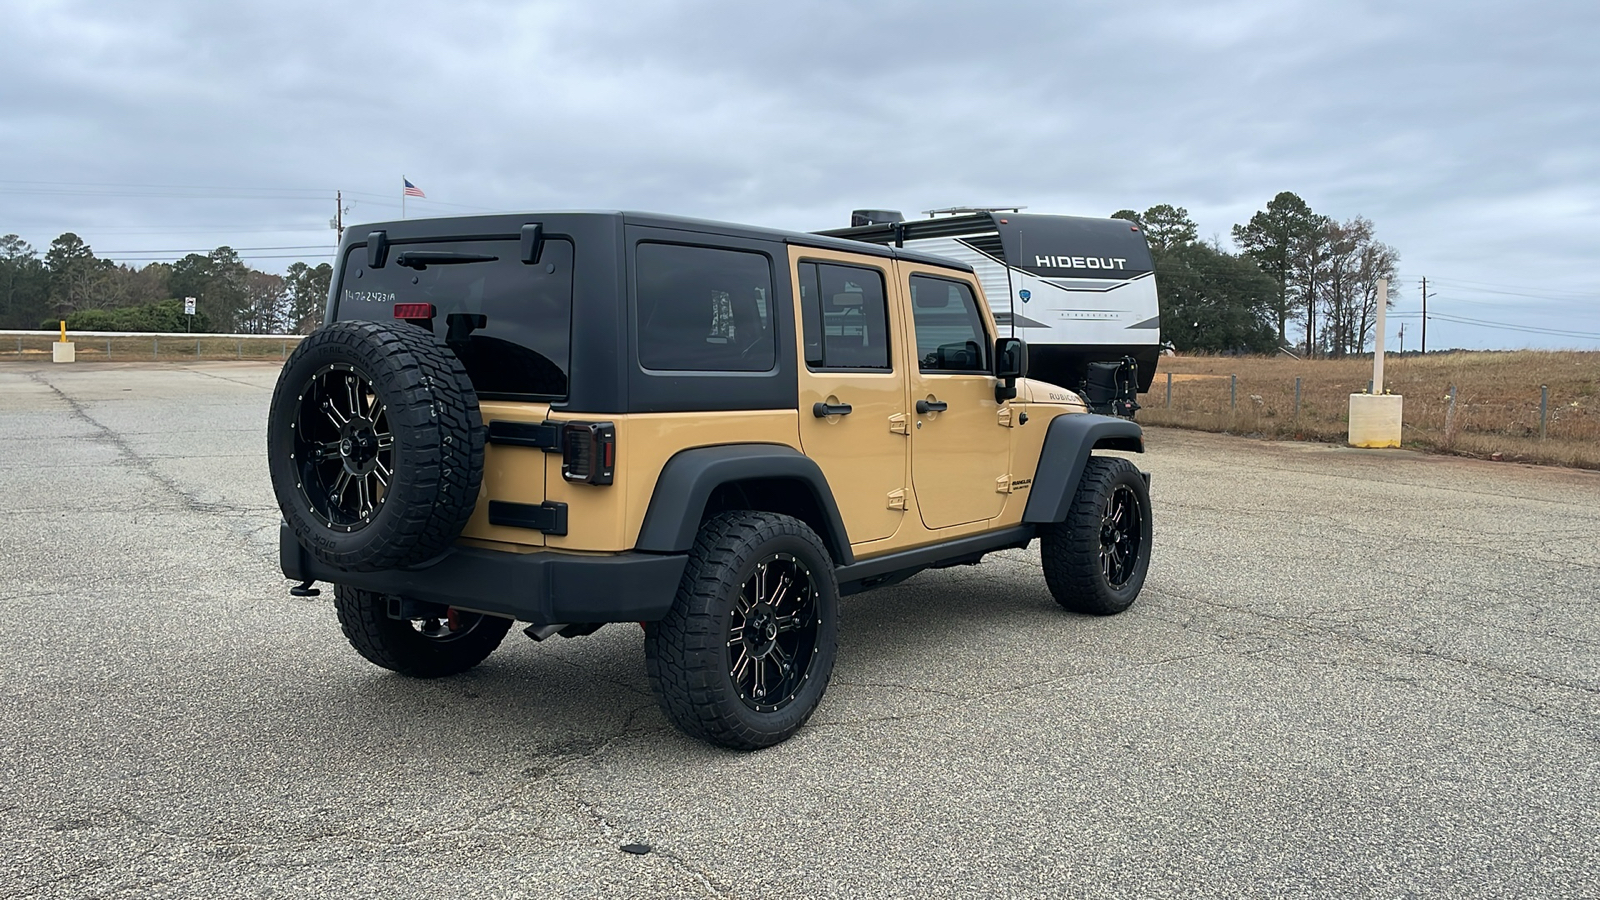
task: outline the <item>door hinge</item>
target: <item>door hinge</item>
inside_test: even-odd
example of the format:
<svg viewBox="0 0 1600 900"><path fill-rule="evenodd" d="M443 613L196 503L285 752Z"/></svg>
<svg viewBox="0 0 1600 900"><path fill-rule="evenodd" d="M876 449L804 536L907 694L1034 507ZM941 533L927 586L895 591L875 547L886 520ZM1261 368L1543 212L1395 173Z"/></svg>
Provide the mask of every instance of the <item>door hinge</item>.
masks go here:
<svg viewBox="0 0 1600 900"><path fill-rule="evenodd" d="M546 534L564 536L568 534L568 514L567 503L546 501L539 505L491 500L488 509L488 519L491 525L515 527L541 531Z"/></svg>
<svg viewBox="0 0 1600 900"><path fill-rule="evenodd" d="M488 423L487 440L488 444L538 448L550 452L561 449L561 423L533 423L505 420L492 420Z"/></svg>
<svg viewBox="0 0 1600 900"><path fill-rule="evenodd" d="M998 424L1004 427L1014 427L1015 424L1013 410L1009 404L1004 404L999 407L997 414L997 420Z"/></svg>
<svg viewBox="0 0 1600 900"><path fill-rule="evenodd" d="M906 509L906 491L902 488L889 492L888 499L887 508L902 511Z"/></svg>
<svg viewBox="0 0 1600 900"><path fill-rule="evenodd" d="M904 435L909 435L908 421L905 413L896 413L889 416L889 430L893 433Z"/></svg>
<svg viewBox="0 0 1600 900"><path fill-rule="evenodd" d="M996 479L996 492L1006 494L1013 493L1013 486L1012 477L1009 473L1001 476Z"/></svg>

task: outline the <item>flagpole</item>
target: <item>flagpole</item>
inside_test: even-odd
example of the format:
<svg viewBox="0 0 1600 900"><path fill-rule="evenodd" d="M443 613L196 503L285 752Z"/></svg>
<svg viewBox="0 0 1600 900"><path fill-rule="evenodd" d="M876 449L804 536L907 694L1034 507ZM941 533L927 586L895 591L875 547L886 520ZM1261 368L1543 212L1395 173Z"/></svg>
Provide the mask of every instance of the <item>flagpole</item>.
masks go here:
<svg viewBox="0 0 1600 900"><path fill-rule="evenodd" d="M402 201L402 219L405 219L406 215L405 210L406 203L405 202L406 194L404 188L406 181L405 175L403 176Z"/></svg>

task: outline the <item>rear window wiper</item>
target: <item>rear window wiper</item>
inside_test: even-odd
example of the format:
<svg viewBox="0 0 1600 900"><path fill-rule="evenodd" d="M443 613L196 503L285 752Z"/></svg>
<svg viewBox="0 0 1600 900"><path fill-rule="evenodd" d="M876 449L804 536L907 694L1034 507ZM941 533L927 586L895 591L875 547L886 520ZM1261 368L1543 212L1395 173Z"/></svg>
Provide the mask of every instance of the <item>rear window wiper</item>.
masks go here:
<svg viewBox="0 0 1600 900"><path fill-rule="evenodd" d="M425 269L429 265L446 265L497 261L499 257L492 255L446 251L408 251L398 254L395 263L400 266L413 268L420 271Z"/></svg>

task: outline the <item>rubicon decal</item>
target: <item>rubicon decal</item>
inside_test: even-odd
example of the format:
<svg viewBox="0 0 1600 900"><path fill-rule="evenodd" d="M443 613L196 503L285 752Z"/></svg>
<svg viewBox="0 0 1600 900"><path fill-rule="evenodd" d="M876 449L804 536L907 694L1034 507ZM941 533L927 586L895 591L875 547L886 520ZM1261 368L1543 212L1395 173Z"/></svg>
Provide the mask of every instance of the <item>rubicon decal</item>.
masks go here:
<svg viewBox="0 0 1600 900"><path fill-rule="evenodd" d="M1084 257L1080 256L1036 256L1035 268L1079 268L1113 270L1122 270L1126 269L1127 258Z"/></svg>

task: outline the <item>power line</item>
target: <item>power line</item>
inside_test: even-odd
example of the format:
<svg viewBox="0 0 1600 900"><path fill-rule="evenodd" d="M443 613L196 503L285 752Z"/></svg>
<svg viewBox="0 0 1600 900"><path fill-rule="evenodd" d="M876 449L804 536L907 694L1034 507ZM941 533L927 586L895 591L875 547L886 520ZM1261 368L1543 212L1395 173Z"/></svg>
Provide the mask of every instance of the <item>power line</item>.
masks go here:
<svg viewBox="0 0 1600 900"><path fill-rule="evenodd" d="M328 193L334 193L339 189L302 187L290 188L205 185L187 185L84 182L31 181L0 179L0 194L146 198L163 199L303 201L325 200ZM343 194L364 198L368 204L398 208L401 204L387 201L391 195L377 192L345 190ZM497 207L486 207L427 199L428 203L439 206L486 212L504 211ZM222 193L198 193L194 192L226 192Z"/></svg>
<svg viewBox="0 0 1600 900"><path fill-rule="evenodd" d="M135 183L48 181L0 179L0 184L15 184L35 186L103 187L199 190L244 190L267 191L332 192L333 188L305 187L282 188L278 187L256 187L233 185L222 186L208 185L143 184Z"/></svg>
<svg viewBox="0 0 1600 900"><path fill-rule="evenodd" d="M240 254L238 258L242 260L259 259L293 259L316 258L331 258L336 255L336 251L325 248L324 252L284 254ZM183 258L176 254L160 256L133 257L117 260L107 260L113 262L133 262L142 261L159 262Z"/></svg>
<svg viewBox="0 0 1600 900"><path fill-rule="evenodd" d="M289 201L296 202L316 201L326 199L323 194L308 194L269 196L249 194L202 194L165 191L110 191L47 189L41 190L0 187L0 194L36 196L61 196L107 198L119 197L132 198L201 200L245 200L283 202Z"/></svg>
<svg viewBox="0 0 1600 900"><path fill-rule="evenodd" d="M1435 279L1436 283L1441 283L1467 287L1484 293L1505 294L1513 296L1523 296L1546 299L1540 295L1529 294L1504 290L1495 290L1490 288L1514 288L1525 287L1525 285L1513 285L1479 282L1461 279L1447 278L1445 279ZM1554 288L1547 288L1543 290L1573 294L1576 299L1600 299L1599 295L1593 290L1574 290Z"/></svg>
<svg viewBox="0 0 1600 900"><path fill-rule="evenodd" d="M1476 319L1435 312L1430 312L1426 318L1435 321L1442 321L1478 327L1490 327L1509 330L1558 336L1600 340L1600 333L1592 333L1514 324ZM1390 312L1389 316L1395 318L1421 318L1421 312Z"/></svg>
<svg viewBox="0 0 1600 900"><path fill-rule="evenodd" d="M96 256L101 257L113 255L155 255L201 253L209 253L219 247L206 248L157 250L96 251ZM236 252L275 251L286 250L327 250L327 244L311 245L263 247L228 247Z"/></svg>

